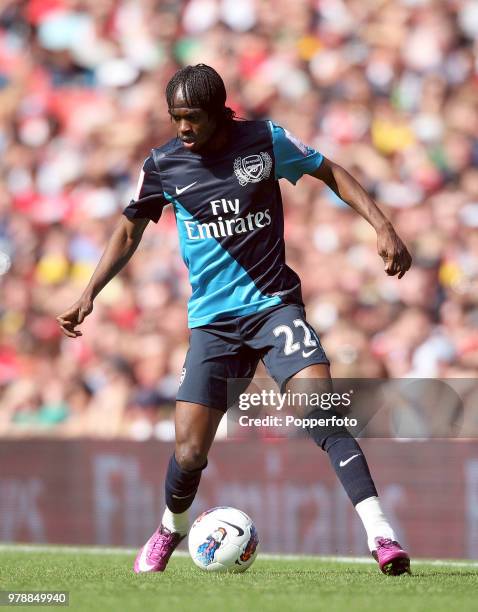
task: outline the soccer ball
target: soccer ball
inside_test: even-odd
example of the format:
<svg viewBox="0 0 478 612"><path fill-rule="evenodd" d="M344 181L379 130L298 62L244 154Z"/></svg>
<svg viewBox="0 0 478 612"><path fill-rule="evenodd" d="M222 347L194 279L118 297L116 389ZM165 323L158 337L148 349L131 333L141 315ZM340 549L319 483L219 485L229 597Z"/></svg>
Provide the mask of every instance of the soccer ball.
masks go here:
<svg viewBox="0 0 478 612"><path fill-rule="evenodd" d="M244 512L231 507L224 506L213 508L201 514L195 521L190 529L188 541L189 551L194 563L200 568L206 571L221 572L243 572L252 565L257 555L258 537L257 531L252 521Z"/></svg>

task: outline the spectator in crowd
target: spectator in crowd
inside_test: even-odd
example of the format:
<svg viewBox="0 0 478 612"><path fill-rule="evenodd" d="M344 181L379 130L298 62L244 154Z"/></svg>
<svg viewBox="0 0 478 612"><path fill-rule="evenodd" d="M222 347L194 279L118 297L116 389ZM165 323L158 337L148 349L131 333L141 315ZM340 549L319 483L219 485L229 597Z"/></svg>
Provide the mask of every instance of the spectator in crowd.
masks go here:
<svg viewBox="0 0 478 612"><path fill-rule="evenodd" d="M0 436L51 435L171 439L171 412L188 338L185 304L190 289L178 252L175 223L171 211L166 211L157 227L150 227L131 263L98 297L93 314L85 321L83 337L73 342L61 336L54 317L73 301L90 276L116 219L131 198L143 159L151 148L174 135L161 94L168 79L181 64L211 63L225 78L231 105L241 117L268 118L291 127L300 138L350 169L384 208L414 255L414 266L402 281L385 277L377 259L373 232L327 189L306 178L293 189L283 184L288 262L300 274L308 314L333 364L333 377L476 377L478 370L478 62L478 7L473 0L438 2L431 0L297 0L190 0L182 2L167 0L6 0L0 7L0 312ZM470 433L478 431L478 421L472 416L465 419Z"/></svg>

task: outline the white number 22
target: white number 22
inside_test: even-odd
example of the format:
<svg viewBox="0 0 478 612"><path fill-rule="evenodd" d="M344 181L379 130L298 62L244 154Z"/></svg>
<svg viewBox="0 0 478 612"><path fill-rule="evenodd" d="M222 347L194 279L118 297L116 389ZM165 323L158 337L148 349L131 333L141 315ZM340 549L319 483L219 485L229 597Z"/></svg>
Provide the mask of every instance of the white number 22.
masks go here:
<svg viewBox="0 0 478 612"><path fill-rule="evenodd" d="M284 354L287 356L292 354L300 350L301 346L300 342L294 342L294 334L292 328L286 325L280 325L273 329L274 336L278 338L281 334L285 334ZM300 319L297 319L292 322L295 328L301 328L304 333L303 343L304 347L308 348L317 346L317 341L312 338L311 330L304 321Z"/></svg>

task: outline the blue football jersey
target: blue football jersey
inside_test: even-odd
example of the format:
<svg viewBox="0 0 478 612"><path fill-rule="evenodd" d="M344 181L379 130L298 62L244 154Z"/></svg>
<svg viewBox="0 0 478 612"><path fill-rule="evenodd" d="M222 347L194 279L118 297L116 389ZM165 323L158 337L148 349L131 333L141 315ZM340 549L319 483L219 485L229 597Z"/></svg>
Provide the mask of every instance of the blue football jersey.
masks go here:
<svg viewBox="0 0 478 612"><path fill-rule="evenodd" d="M284 226L283 209L278 179L285 178L294 184L304 174L312 172L321 165L323 157L319 152L305 145L281 127L269 121L233 121L227 146L215 153L205 155L187 150L177 138L153 150L143 165L135 197L123 212L128 218L148 218L157 223L165 205L172 204L176 218L181 254L188 269L192 292L188 307L188 327L198 327L220 319L251 314L281 303L302 304L300 281L297 274L285 264Z"/></svg>

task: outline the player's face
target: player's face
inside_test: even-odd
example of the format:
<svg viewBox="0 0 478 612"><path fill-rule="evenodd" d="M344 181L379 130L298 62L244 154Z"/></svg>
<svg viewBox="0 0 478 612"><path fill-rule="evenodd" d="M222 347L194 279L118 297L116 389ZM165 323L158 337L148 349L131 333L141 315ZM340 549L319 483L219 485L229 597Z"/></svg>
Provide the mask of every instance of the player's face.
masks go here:
<svg viewBox="0 0 478 612"><path fill-rule="evenodd" d="M180 138L185 148L193 151L197 151L203 148L209 141L213 135L217 127L217 123L204 109L188 107L181 93L181 92L175 94L173 101L174 106L169 109L169 113L176 127L178 138Z"/></svg>

